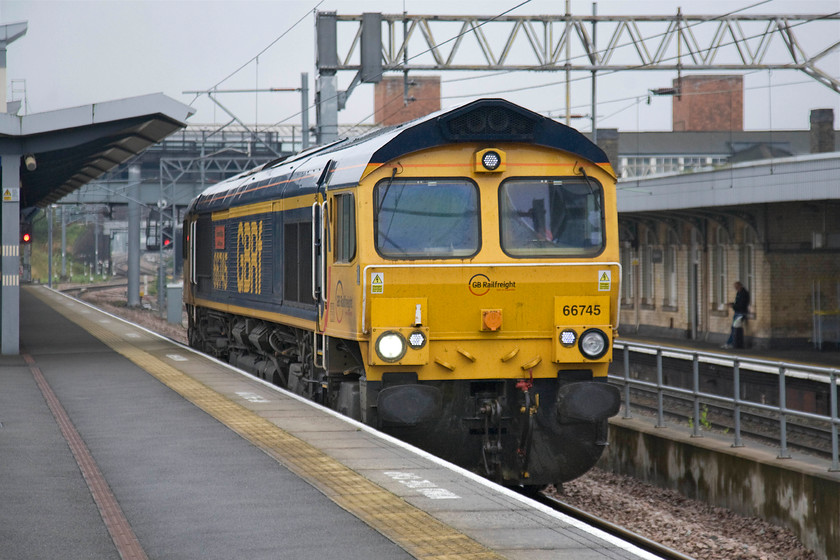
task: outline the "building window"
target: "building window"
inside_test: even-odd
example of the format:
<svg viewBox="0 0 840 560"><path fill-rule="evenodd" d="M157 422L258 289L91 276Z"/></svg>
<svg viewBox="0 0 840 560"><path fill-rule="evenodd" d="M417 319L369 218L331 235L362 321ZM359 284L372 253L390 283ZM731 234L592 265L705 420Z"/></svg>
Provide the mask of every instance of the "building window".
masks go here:
<svg viewBox="0 0 840 560"><path fill-rule="evenodd" d="M666 173L679 173L690 172L700 169L726 164L728 155L687 155L679 157L664 155L652 156L631 156L621 155L620 159L621 165L621 178L633 178Z"/></svg>
<svg viewBox="0 0 840 560"><path fill-rule="evenodd" d="M711 302L713 306L719 309L723 308L728 298L727 263L726 246L729 240L725 230L718 228L716 232L716 243L713 247L712 252L712 263L711 277L712 287Z"/></svg>
<svg viewBox="0 0 840 560"><path fill-rule="evenodd" d="M678 295L677 268L677 254L679 241L675 232L669 230L668 235L668 242L664 251L664 297L663 304L668 307L676 308Z"/></svg>
<svg viewBox="0 0 840 560"><path fill-rule="evenodd" d="M641 279L641 295L642 303L646 305L654 305L654 293L655 289L654 284L654 272L653 253L657 240L654 232L647 230L645 237L645 243L641 249L641 267L640 271Z"/></svg>
<svg viewBox="0 0 840 560"><path fill-rule="evenodd" d="M755 248L757 241L754 231L748 227L744 227L744 242L739 251L739 281L750 291L751 301L755 302L755 291L756 287L755 276Z"/></svg>
<svg viewBox="0 0 840 560"><path fill-rule="evenodd" d="M620 248L620 260L622 269L621 288L621 305L633 305L634 292L633 279L633 268L634 250L629 246Z"/></svg>

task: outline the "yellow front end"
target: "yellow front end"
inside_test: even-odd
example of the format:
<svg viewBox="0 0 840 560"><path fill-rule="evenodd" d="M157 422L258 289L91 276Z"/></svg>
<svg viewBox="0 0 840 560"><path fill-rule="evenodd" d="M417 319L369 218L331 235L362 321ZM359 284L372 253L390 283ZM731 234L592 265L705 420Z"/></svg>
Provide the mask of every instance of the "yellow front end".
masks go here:
<svg viewBox="0 0 840 560"><path fill-rule="evenodd" d="M369 381L379 381L385 372L415 372L419 381L537 378L557 377L559 370L590 370L596 378L606 376L614 330L617 326L619 281L614 179L610 165L599 166L557 150L522 144L499 145L462 144L418 152L382 166L371 166L353 195L359 229L356 259L330 268L328 284L342 294L340 314L334 301L327 325L328 335L358 340ZM418 219L416 213L383 215L410 196L408 186L420 185L433 191L448 181L467 191L474 187L477 200L476 232L469 232L471 247L457 253L466 228L441 220L443 226L430 232L433 237L444 236L437 229L452 228L451 255L434 254L445 242L430 242L429 256L417 254L402 257L387 249L391 229ZM528 212L517 208L511 186L538 184L549 193L566 189L565 204L576 203L581 228L597 229L598 243L583 247L566 247L563 243L544 240L534 249L513 250L511 240L518 231L505 231L505 223L525 224L533 230L544 229L548 238L557 224L537 222L534 208L560 207L561 202L528 199ZM490 171L481 165L486 152L493 151L497 169ZM456 212L447 207L438 214L450 217Z"/></svg>
<svg viewBox="0 0 840 560"><path fill-rule="evenodd" d="M613 285L597 281L603 276L618 278L617 265L583 264L523 266L508 265L455 267L429 264L404 266L370 266L365 271L368 292L373 278L385 284L381 293L368 294L370 344L363 353L367 356L368 379L378 379L384 371L416 371L419 380L556 377L559 370L592 369L594 376L604 376L610 359L613 325L611 318L615 300ZM581 336L591 331L604 334L605 348L589 357L581 349ZM394 332L405 341L392 355L376 346L384 335L394 336Z"/></svg>

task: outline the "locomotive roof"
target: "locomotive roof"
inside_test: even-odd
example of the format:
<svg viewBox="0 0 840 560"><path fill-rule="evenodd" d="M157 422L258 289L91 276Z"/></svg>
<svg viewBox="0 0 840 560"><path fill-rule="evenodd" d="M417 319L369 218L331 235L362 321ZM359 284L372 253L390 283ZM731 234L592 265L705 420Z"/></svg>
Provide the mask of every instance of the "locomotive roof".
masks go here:
<svg viewBox="0 0 840 560"><path fill-rule="evenodd" d="M455 142L525 142L566 151L595 163L608 163L605 152L576 130L503 99L480 99L453 109L439 111L413 121L375 131L357 138L345 139L266 164L228 179L208 188L191 202L190 211L215 211L259 201L314 193L317 189L330 188L357 184L369 165L382 165L403 155L424 149Z"/></svg>

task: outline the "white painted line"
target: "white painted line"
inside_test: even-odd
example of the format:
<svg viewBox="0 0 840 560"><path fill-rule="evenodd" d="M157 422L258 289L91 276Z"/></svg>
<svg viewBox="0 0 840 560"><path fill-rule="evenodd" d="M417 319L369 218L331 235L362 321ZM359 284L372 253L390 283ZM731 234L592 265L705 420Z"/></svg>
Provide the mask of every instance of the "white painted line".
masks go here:
<svg viewBox="0 0 840 560"><path fill-rule="evenodd" d="M235 394L248 401L252 403L267 403L271 401L261 396L254 393L248 392L236 392Z"/></svg>
<svg viewBox="0 0 840 560"><path fill-rule="evenodd" d="M140 338L140 334L133 332L127 332L129 333L125 333L125 336L131 338Z"/></svg>
<svg viewBox="0 0 840 560"><path fill-rule="evenodd" d="M166 354L166 357L174 361L181 362L185 362L189 359L179 354Z"/></svg>
<svg viewBox="0 0 840 560"><path fill-rule="evenodd" d="M385 471L385 475L411 489L416 490L428 498L437 500L442 499L461 499L461 497L446 489L439 487L432 482L415 474L401 471Z"/></svg>

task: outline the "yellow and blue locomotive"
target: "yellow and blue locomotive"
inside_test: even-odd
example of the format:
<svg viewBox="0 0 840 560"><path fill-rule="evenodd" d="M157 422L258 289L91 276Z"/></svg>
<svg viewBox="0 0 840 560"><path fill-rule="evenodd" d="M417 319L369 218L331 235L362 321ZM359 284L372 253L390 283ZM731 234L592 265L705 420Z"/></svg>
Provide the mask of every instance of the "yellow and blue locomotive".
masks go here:
<svg viewBox="0 0 840 560"><path fill-rule="evenodd" d="M570 480L586 472L599 459L607 439L607 419L619 410L619 392L605 382L618 320L620 273L614 173L603 151L575 130L501 99L483 99L391 128L319 147L241 174L207 189L191 203L185 221L185 292L191 345L474 471L508 485L540 486Z"/></svg>

